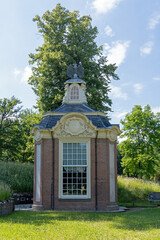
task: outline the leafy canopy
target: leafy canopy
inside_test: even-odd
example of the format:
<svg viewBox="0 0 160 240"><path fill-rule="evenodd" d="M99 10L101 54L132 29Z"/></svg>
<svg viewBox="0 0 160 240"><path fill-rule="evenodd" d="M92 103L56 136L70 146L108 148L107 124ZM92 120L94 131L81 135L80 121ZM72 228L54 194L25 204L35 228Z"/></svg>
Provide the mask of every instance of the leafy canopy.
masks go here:
<svg viewBox="0 0 160 240"><path fill-rule="evenodd" d="M109 99L108 94L110 90L109 85L111 78L118 79L118 77L115 73L116 68L115 64L107 64L107 58L102 53L102 46L98 47L95 41L98 32L96 27L92 27L91 22L92 20L90 16L80 16L78 11L71 12L63 7L59 4L57 4L56 8L51 11L46 11L41 18L38 14L33 20L37 23L38 29L44 40L43 44L36 49L36 53L31 53L29 63L32 64L32 71L33 73L29 80L29 84L31 84L34 91L37 96L37 108L41 111L49 111L55 109L61 104L64 93L64 83L68 78L66 73L68 65L75 63L79 64L81 62L85 70L83 79L87 82L87 96L88 104L95 109L105 111L111 110L111 99Z"/></svg>
<svg viewBox="0 0 160 240"><path fill-rule="evenodd" d="M12 161L27 162L33 162L34 160L34 145L33 138L30 134L30 132L33 126L33 124L39 123L39 122L41 118L41 114L34 113L33 111L28 109L24 110L22 110L20 104L21 104L20 100L19 100L13 96L11 99L3 98L5 99L0 99L0 160Z"/></svg>
<svg viewBox="0 0 160 240"><path fill-rule="evenodd" d="M5 158L11 158L11 155L13 158L17 156L17 151L18 149L17 142L21 135L21 133L19 127L18 115L21 108L21 106L19 106L21 102L13 96L11 99L3 98L5 99L0 99L0 159Z"/></svg>
<svg viewBox="0 0 160 240"><path fill-rule="evenodd" d="M126 115L124 120L120 122L123 124L121 139L122 138L127 137L127 139L121 143L119 147L122 155L123 156L122 161L122 166L124 169L124 173L129 175L133 175L140 178L144 177L149 178L153 178L156 173L156 167L159 163L160 159L160 154L158 150L159 149L160 129L160 114L154 114L151 110L150 106L148 105L143 108L139 105L136 105L129 114Z"/></svg>

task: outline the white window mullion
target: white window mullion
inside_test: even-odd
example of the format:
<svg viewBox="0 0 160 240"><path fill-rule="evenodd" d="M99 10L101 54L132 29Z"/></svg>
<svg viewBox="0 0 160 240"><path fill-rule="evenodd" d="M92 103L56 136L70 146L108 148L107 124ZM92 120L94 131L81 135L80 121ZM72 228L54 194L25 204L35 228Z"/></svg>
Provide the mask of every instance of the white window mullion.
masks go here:
<svg viewBox="0 0 160 240"><path fill-rule="evenodd" d="M88 149L88 143L86 142L62 142L61 145L61 165L60 167L61 171L60 176L61 174L60 184L61 188L60 190L61 196L59 197L66 198L88 198L89 194L89 173L88 154L89 156Z"/></svg>

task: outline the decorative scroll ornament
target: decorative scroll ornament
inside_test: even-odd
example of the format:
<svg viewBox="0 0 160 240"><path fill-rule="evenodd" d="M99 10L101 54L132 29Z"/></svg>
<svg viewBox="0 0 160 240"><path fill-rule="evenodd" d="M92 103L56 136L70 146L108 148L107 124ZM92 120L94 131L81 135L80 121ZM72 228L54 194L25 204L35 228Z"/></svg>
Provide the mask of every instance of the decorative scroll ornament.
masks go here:
<svg viewBox="0 0 160 240"><path fill-rule="evenodd" d="M74 117L67 119L65 124L64 127L64 131L72 135L78 135L86 130L86 126L83 120L79 118L75 117Z"/></svg>
<svg viewBox="0 0 160 240"><path fill-rule="evenodd" d="M113 142L117 140L117 137L119 134L116 129L113 129L107 132L107 138L111 141Z"/></svg>
<svg viewBox="0 0 160 240"><path fill-rule="evenodd" d="M68 77L73 78L75 78L80 77L80 78L84 76L84 67L83 69L82 64L79 64L77 67L77 64L71 64L68 66L67 73Z"/></svg>
<svg viewBox="0 0 160 240"><path fill-rule="evenodd" d="M60 125L58 129L56 131L56 136L59 137L94 137L95 134L93 129L91 129L89 125L83 119L76 117L71 117L73 118L68 118L65 122L65 123Z"/></svg>
<svg viewBox="0 0 160 240"><path fill-rule="evenodd" d="M113 130L110 132L110 140L113 141L117 140L117 132Z"/></svg>
<svg viewBox="0 0 160 240"><path fill-rule="evenodd" d="M39 130L37 130L34 136L35 141L40 141L43 135L41 134Z"/></svg>

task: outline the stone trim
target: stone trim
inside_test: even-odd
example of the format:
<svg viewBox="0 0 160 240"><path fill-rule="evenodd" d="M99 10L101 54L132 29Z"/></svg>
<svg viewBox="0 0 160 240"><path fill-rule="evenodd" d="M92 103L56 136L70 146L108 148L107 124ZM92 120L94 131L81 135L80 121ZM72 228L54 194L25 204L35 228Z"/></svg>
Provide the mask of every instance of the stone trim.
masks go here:
<svg viewBox="0 0 160 240"><path fill-rule="evenodd" d="M62 116L61 115L63 116L67 114L66 112L47 112L43 114L43 117L50 116L60 116L58 115ZM80 113L87 116L89 115L94 116L101 116L106 117L106 114L101 112L78 112Z"/></svg>
<svg viewBox="0 0 160 240"><path fill-rule="evenodd" d="M35 141L38 142L42 139L51 139L51 132L53 132L55 137L57 138L70 137L74 138L81 137L86 138L84 137L95 138L96 134L96 131L98 131L98 136L97 138L109 139L111 142L115 142L117 139L117 135L118 137L121 133L121 132L118 126L112 126L108 128L104 129L96 128L89 119L86 120L86 116L82 115L83 114L78 114L74 117L73 118L71 114L66 114L68 115L63 116L61 120L57 122L56 126L55 126L51 129L40 129L36 126L32 131L32 135L39 137L38 138L38 140L35 136ZM69 124L69 121L73 123L78 126L78 127L82 125L83 127L83 131L81 132L75 133L75 130L72 130L72 124ZM66 124L65 124L67 119L68 119L68 123Z"/></svg>

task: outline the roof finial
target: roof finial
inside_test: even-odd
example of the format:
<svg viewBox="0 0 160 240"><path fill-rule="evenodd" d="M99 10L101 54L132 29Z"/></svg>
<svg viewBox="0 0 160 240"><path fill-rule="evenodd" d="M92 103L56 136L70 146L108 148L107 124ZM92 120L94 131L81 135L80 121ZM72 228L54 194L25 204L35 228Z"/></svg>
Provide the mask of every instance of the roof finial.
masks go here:
<svg viewBox="0 0 160 240"><path fill-rule="evenodd" d="M75 79L79 77L83 77L84 75L84 67L83 69L81 62L77 67L77 64L71 64L68 66L67 73L68 77L72 78L76 78Z"/></svg>

